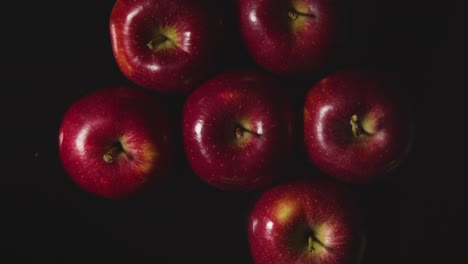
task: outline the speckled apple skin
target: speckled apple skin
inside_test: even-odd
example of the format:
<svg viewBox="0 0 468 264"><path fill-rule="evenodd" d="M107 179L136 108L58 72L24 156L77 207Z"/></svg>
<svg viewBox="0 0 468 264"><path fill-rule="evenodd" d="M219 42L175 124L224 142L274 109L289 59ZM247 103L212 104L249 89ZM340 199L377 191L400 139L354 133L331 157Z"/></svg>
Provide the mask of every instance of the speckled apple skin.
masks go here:
<svg viewBox="0 0 468 264"><path fill-rule="evenodd" d="M294 118L289 97L285 94L286 90L279 86L273 76L260 71L227 71L213 77L194 90L186 100L183 111L183 139L186 156L195 173L204 181L213 186L224 190L239 191L251 191L265 186L281 175L284 169L288 166L294 150L294 135L295 131ZM235 128L237 124L258 134L256 135L245 133L243 138L237 139L235 135Z"/></svg>
<svg viewBox="0 0 468 264"><path fill-rule="evenodd" d="M340 1L318 0L238 0L238 20L242 39L250 54L259 65L270 71L283 76L303 76L320 72L323 68L330 65L335 58L335 54L343 37L343 25L341 21L343 14ZM287 14L292 8L303 13L313 14L314 17L300 17L293 22Z"/></svg>
<svg viewBox="0 0 468 264"><path fill-rule="evenodd" d="M407 156L413 143L415 132L414 113L403 93L397 90L401 88L395 77L380 71L375 71L367 69L343 69L323 78L310 89L306 96L304 111L304 141L309 159L322 171L329 175L351 183L370 183L381 179L390 174ZM361 120L372 124L375 131L371 136L363 134L357 138L353 135L350 123L351 116L357 114Z"/></svg>
<svg viewBox="0 0 468 264"><path fill-rule="evenodd" d="M248 226L248 239L251 255L255 264L360 264L365 251L366 229L365 217L355 194L346 186L336 182L315 178L304 178L276 185L265 191L255 203L249 217ZM312 232L320 239L324 246L315 245L315 251L309 251L307 237Z"/></svg>
<svg viewBox="0 0 468 264"><path fill-rule="evenodd" d="M186 93L204 80L213 69L217 53L222 48L218 45L222 42L222 17L216 12L214 7L199 0L117 0L112 10L109 24L112 49L117 65L127 78L140 86L151 90L165 93L182 94ZM177 48L155 52L148 48L147 44L151 38L151 33L160 27L168 27L174 29L177 33Z"/></svg>
<svg viewBox="0 0 468 264"><path fill-rule="evenodd" d="M151 96L138 90L125 87L107 87L88 94L74 102L65 113L59 130L58 145L60 158L64 168L73 181L84 190L109 199L123 199L142 191L155 187L165 179L169 170L172 157L171 142L171 129L168 117L160 102ZM126 152L115 156L113 162L108 163L102 158L116 141L121 143Z"/></svg>

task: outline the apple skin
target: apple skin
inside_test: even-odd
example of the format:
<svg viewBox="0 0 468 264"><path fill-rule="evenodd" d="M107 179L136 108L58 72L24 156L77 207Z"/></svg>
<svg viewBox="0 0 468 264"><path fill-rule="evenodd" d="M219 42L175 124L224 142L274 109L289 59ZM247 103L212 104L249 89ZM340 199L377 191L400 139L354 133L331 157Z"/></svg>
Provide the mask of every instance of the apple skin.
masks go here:
<svg viewBox="0 0 468 264"><path fill-rule="evenodd" d="M344 9L340 1L318 0L238 0L238 20L243 42L253 59L262 67L278 75L285 76L300 77L321 72L324 68L330 66L335 59L335 55L344 39Z"/></svg>
<svg viewBox="0 0 468 264"><path fill-rule="evenodd" d="M274 77L266 72L255 70L234 70L224 72L212 77L197 88L188 96L183 109L183 140L186 156L194 172L204 181L210 185L224 190L237 191L250 191L261 188L269 184L280 176L284 169L288 167L291 155L294 151L294 141L295 121L290 99Z"/></svg>
<svg viewBox="0 0 468 264"><path fill-rule="evenodd" d="M205 79L212 71L217 59L216 55L221 48L223 22L218 8L213 1L185 0L118 0L113 7L109 23L112 49L115 60L122 73L130 80L141 87L162 93L185 94Z"/></svg>
<svg viewBox="0 0 468 264"><path fill-rule="evenodd" d="M322 178L304 178L278 184L264 191L255 203L250 213L248 221L248 239L250 251L255 264L357 264L361 262L365 252L367 235L365 217L356 194L347 186L337 181L332 181Z"/></svg>
<svg viewBox="0 0 468 264"><path fill-rule="evenodd" d="M75 101L66 112L62 120L59 131L58 143L60 159L65 170L75 183L83 189L91 193L110 199L117 200L124 199L155 187L167 178L172 158L171 141L171 127L166 110L156 98L138 90L126 87L107 87L88 94Z"/></svg>
<svg viewBox="0 0 468 264"><path fill-rule="evenodd" d="M401 85L396 77L382 71L366 69L342 69L326 76L316 83L306 94L304 109L304 138L305 146L308 157L316 167L326 174L351 183L364 184L381 180L391 174L409 154L413 144L415 132L415 124L414 113L409 102L400 89ZM356 125L359 132L355 135L352 127ZM354 114L359 119L351 125Z"/></svg>

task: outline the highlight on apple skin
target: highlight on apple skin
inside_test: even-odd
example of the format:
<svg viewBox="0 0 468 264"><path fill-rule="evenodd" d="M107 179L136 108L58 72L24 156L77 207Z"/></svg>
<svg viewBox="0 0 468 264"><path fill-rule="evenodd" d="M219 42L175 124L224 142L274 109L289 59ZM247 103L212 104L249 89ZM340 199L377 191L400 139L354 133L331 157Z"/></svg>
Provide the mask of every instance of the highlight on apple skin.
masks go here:
<svg viewBox="0 0 468 264"><path fill-rule="evenodd" d="M288 166L292 155L294 151L295 127L294 115L289 97L273 76L262 71L254 70L241 70L224 72L212 77L197 88L189 95L184 105L182 122L183 126L183 139L186 156L194 172L205 182L211 186L225 190L236 191L250 191L264 187L277 179Z"/></svg>
<svg viewBox="0 0 468 264"><path fill-rule="evenodd" d="M255 264L357 264L361 263L365 253L367 232L366 218L357 196L348 186L339 182L316 178L304 178L278 184L264 191L255 203L250 213L248 221L248 240L250 252Z"/></svg>
<svg viewBox="0 0 468 264"><path fill-rule="evenodd" d="M205 0L117 0L111 12L109 24L112 50L116 63L123 74L130 80L141 87L162 93L181 94L186 94L211 74L217 61L223 41L223 18L216 1Z"/></svg>
<svg viewBox="0 0 468 264"><path fill-rule="evenodd" d="M306 95L304 109L304 142L308 158L319 169L328 175L350 183L363 184L370 183L382 180L391 175L407 157L412 148L415 137L415 112L401 88L401 84L397 77L387 72L367 69L343 69L328 75L311 87Z"/></svg>
<svg viewBox="0 0 468 264"><path fill-rule="evenodd" d="M65 170L74 182L85 191L110 199L119 200L151 190L163 182L169 174L172 158L172 130L166 110L156 98L138 90L126 87L106 87L90 93L75 101L68 109L63 118L59 129L58 142L59 157Z"/></svg>

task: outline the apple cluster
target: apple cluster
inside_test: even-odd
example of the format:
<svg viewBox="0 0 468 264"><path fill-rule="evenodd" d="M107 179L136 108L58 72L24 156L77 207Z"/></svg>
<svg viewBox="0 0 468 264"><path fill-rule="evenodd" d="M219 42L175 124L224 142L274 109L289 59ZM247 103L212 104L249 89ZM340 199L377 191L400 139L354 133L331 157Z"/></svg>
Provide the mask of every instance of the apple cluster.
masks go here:
<svg viewBox="0 0 468 264"><path fill-rule="evenodd" d="M119 200L158 187L171 173L171 166L178 163L173 154L172 141L179 140L183 143L184 153L194 173L208 185L227 191L252 191L266 188L251 212L248 228L249 243L255 263L360 263L365 249L365 226L362 212L350 186L354 184L369 184L383 179L396 169L409 153L414 137L413 113L410 104L397 91L400 84L394 76L375 70L346 68L334 71L311 83L300 108L296 108L284 85L276 77L295 79L317 74L333 63L343 38L344 27L341 1L300 0L238 0L234 11L242 45L259 68L216 71L220 61L216 59L225 40L223 30L226 22L220 11L221 1L199 0L117 0L111 10L109 24L111 45L115 61L123 75L142 89L122 86L103 88L76 100L64 114L58 137L60 159L66 172L83 190L110 199ZM327 177L315 177L276 184L276 180L285 176L295 154L299 151L295 143L298 137L307 160ZM184 95L180 138L175 139L169 113L158 94ZM295 109L303 109L301 123L297 122Z"/></svg>

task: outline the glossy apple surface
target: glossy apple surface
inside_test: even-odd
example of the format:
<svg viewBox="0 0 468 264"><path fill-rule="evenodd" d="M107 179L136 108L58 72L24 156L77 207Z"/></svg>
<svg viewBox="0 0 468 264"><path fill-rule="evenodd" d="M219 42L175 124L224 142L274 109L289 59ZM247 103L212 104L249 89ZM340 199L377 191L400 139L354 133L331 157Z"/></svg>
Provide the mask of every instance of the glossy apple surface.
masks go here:
<svg viewBox="0 0 468 264"><path fill-rule="evenodd" d="M340 1L318 0L238 0L238 19L243 41L254 60L261 66L270 71L283 76L301 76L321 71L324 67L329 66L334 59L334 54L343 36L342 19L344 13Z"/></svg>
<svg viewBox="0 0 468 264"><path fill-rule="evenodd" d="M186 100L183 111L183 139L186 156L196 174L203 180L211 185L225 190L242 191L247 191L260 188L270 183L281 174L282 170L288 166L288 162L293 150L294 117L288 96L272 76L260 71L228 71L213 77L194 90Z"/></svg>
<svg viewBox="0 0 468 264"><path fill-rule="evenodd" d="M122 199L154 187L163 181L167 175L172 157L171 148L171 129L167 114L159 101L145 93L137 90L125 87L108 87L88 94L79 99L72 104L64 115L60 128L58 142L60 158L64 168L68 174L80 187L89 192L111 199Z"/></svg>
<svg viewBox="0 0 468 264"><path fill-rule="evenodd" d="M299 179L274 186L264 192L256 202L250 214L248 225L248 238L251 255L256 264L357 264L361 262L365 249L366 233L363 212L355 195L347 186L321 179Z"/></svg>
<svg viewBox="0 0 468 264"><path fill-rule="evenodd" d="M219 48L222 24L221 18L210 0L204 1L186 0L118 0L113 7L110 18L110 30L112 49L117 64L124 75L129 79L140 86L152 90L165 93L186 93L197 85L210 74L214 65Z"/></svg>
<svg viewBox="0 0 468 264"><path fill-rule="evenodd" d="M325 77L313 86L306 95L304 110L304 142L310 160L321 170L327 174L345 181L355 183L368 183L379 180L390 174L407 156L411 148L414 137L414 115L408 101L399 90L400 85L394 77L382 72L361 69L357 70L340 70Z"/></svg>

